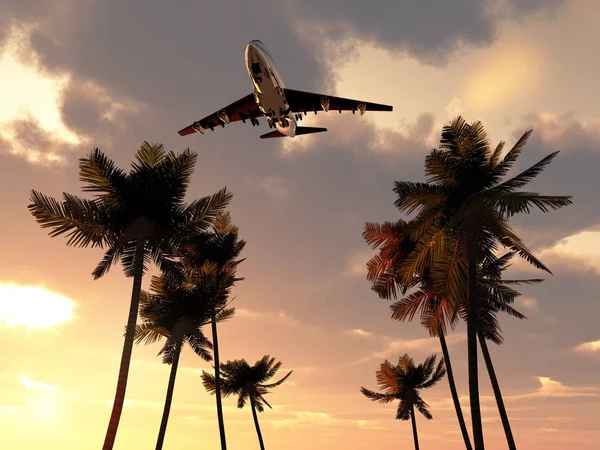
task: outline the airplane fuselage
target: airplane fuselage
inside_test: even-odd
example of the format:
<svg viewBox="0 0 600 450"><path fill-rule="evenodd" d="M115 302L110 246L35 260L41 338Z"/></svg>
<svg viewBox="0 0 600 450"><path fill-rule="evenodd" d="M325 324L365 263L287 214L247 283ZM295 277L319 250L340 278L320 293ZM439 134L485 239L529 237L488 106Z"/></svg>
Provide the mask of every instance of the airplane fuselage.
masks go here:
<svg viewBox="0 0 600 450"><path fill-rule="evenodd" d="M270 53L261 41L253 40L247 45L245 53L247 71L253 86L254 99L260 109L267 119L271 127L275 127L278 131L287 136L294 137L296 133L297 124L294 116L290 114L290 107L286 99L285 94L284 85L277 70L273 59Z"/></svg>

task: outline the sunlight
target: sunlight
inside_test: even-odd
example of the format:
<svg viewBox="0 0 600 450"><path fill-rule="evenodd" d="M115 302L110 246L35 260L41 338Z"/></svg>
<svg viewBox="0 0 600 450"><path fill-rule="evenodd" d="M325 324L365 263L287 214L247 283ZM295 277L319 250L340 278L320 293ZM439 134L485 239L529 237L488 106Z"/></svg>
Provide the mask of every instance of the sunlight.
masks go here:
<svg viewBox="0 0 600 450"><path fill-rule="evenodd" d="M20 381L28 390L32 391L33 395L30 405L29 411L32 417L41 422L50 422L57 419L59 411L59 405L55 394L59 391L58 386L48 384L35 381L25 376L21 376Z"/></svg>
<svg viewBox="0 0 600 450"><path fill-rule="evenodd" d="M30 160L35 161L39 158L39 152L26 148L16 140L16 133L12 126L14 122L20 120L33 120L47 133L53 141L69 144L80 144L81 140L78 136L66 127L62 120L60 108L62 92L70 81L70 76L65 74L50 74L45 72L40 64L38 55L32 52L29 40L29 34L31 30L26 27L18 28L14 25L0 54L0 116L0 137L11 143L14 154L26 154ZM58 160L60 156L49 154L48 160ZM27 63L23 61L23 54L27 55Z"/></svg>
<svg viewBox="0 0 600 450"><path fill-rule="evenodd" d="M492 53L476 67L467 84L464 99L466 103L467 109L480 109L487 110L506 105L515 99L519 95L526 92L535 86L540 70L540 59L534 51L526 46L520 45L518 46L505 46Z"/></svg>
<svg viewBox="0 0 600 450"><path fill-rule="evenodd" d="M47 329L62 323L70 321L74 318L73 309L76 303L61 294L52 292L41 286L23 286L0 282L0 324L9 327L24 326L30 329Z"/></svg>
<svg viewBox="0 0 600 450"><path fill-rule="evenodd" d="M58 386L42 383L34 381L25 376L21 376L20 379L21 383L28 388L34 388L42 390L55 392L58 390Z"/></svg>

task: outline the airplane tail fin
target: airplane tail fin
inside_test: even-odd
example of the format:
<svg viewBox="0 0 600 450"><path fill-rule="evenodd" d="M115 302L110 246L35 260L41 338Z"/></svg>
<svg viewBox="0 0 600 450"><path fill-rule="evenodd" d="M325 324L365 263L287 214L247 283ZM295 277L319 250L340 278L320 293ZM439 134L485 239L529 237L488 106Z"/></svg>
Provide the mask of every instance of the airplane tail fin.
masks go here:
<svg viewBox="0 0 600 450"><path fill-rule="evenodd" d="M296 135L302 135L316 133L323 132L327 131L327 128L315 127L304 127L298 126L296 129ZM276 130L260 136L261 139L288 137L277 130Z"/></svg>

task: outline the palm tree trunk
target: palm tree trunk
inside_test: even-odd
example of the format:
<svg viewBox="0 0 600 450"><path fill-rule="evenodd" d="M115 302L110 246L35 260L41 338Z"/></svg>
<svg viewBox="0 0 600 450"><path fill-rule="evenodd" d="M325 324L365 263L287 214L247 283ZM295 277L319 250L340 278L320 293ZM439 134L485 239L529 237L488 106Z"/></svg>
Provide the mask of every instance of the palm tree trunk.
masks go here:
<svg viewBox="0 0 600 450"><path fill-rule="evenodd" d="M496 375L493 366L485 338L478 332L478 336L481 348L487 368L494 393L507 440L508 446L510 450L516 450L516 446L514 440L506 411L503 401L502 396Z"/></svg>
<svg viewBox="0 0 600 450"><path fill-rule="evenodd" d="M158 437L156 446L156 450L162 450L165 435L168 422L174 389L179 359L181 351L182 341L178 341L176 345L174 358L172 362L168 386L162 418Z"/></svg>
<svg viewBox="0 0 600 450"><path fill-rule="evenodd" d="M261 432L256 411L254 399L252 397L251 400L251 407L254 421L259 441L260 447L261 450L265 450Z"/></svg>
<svg viewBox="0 0 600 450"><path fill-rule="evenodd" d="M484 444L480 405L478 379L477 344L477 329L478 321L477 298L477 262L476 255L472 248L469 248L468 265L468 291L467 316L467 335L468 357L468 371L470 404L474 443L475 450L484 450ZM469 247L473 247L472 243Z"/></svg>
<svg viewBox="0 0 600 450"><path fill-rule="evenodd" d="M226 440L223 415L221 393L220 367L217 328L215 312L214 307L211 321L213 344L213 348L215 372L215 386L216 402L221 445L221 450L226 450Z"/></svg>
<svg viewBox="0 0 600 450"><path fill-rule="evenodd" d="M472 450L472 448L462 411L453 375L452 367L450 362L450 358L444 335L443 331L440 329L438 332L443 355L449 384L459 424L467 450Z"/></svg>
<svg viewBox="0 0 600 450"><path fill-rule="evenodd" d="M413 433L415 448L415 450L419 450L419 446L417 430L415 413L414 410L414 406L411 406L411 417Z"/></svg>
<svg viewBox="0 0 600 450"><path fill-rule="evenodd" d="M137 244L134 262L134 278L132 294L128 319L118 378L116 393L105 439L103 446L103 450L112 450L116 436L125 398L129 370L132 351L139 304L141 293L141 287L143 275L143 263L145 240L140 238Z"/></svg>

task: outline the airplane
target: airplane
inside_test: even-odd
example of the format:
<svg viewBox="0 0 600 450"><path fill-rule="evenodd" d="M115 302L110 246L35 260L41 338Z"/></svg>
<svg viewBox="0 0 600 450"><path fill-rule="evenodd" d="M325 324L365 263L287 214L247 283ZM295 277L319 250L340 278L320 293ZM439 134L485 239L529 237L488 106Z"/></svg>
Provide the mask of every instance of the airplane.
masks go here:
<svg viewBox="0 0 600 450"><path fill-rule="evenodd" d="M259 125L258 117L266 116L269 127L276 130L260 136L261 139L269 138L290 137L327 131L327 128L298 126L297 121L302 120L302 113L305 117L308 111L313 111L315 116L320 109L326 112L330 110L347 111L351 110L353 114L358 110L361 116L367 111L393 111L392 106L315 93L289 89L285 87L277 70L272 56L263 43L258 40L252 40L247 45L245 50L246 68L253 87L253 92L212 114L191 124L177 133L182 136L196 133L203 134L208 128L212 131L219 126L223 127L229 123L249 120L254 127Z"/></svg>

